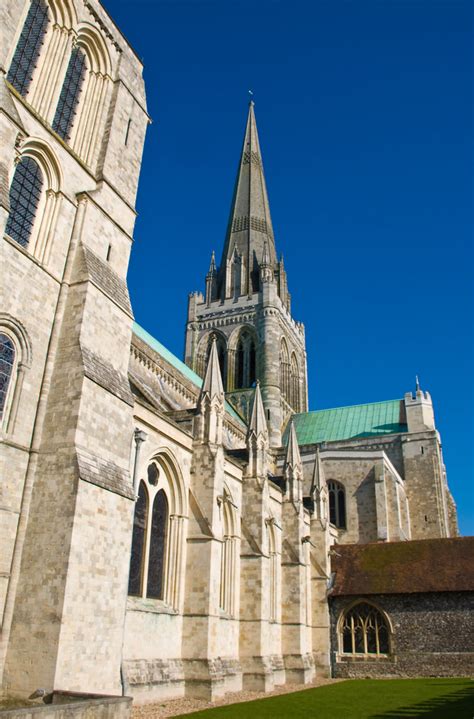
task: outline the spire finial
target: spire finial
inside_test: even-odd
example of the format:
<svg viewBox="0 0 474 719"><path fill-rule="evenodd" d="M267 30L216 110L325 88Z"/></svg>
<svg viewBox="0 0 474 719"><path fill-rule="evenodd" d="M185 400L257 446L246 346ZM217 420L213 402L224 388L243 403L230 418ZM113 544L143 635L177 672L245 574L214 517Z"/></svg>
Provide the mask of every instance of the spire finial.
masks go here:
<svg viewBox="0 0 474 719"><path fill-rule="evenodd" d="M255 104L254 100L253 99L253 94L254 94L252 90L250 88L248 91L250 97L249 106L253 107Z"/></svg>
<svg viewBox="0 0 474 719"><path fill-rule="evenodd" d="M249 437L252 433L256 437L262 434L266 435L268 431L265 416L265 412L262 399L259 380L257 380L254 394L254 398L251 415L249 426Z"/></svg>
<svg viewBox="0 0 474 719"><path fill-rule="evenodd" d="M417 392L420 391L420 384L418 375L416 375L416 390Z"/></svg>

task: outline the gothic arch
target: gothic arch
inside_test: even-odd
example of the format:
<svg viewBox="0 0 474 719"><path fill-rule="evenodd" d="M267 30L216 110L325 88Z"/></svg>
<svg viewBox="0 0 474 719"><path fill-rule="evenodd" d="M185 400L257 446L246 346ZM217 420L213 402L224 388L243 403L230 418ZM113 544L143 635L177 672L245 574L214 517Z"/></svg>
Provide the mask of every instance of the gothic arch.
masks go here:
<svg viewBox="0 0 474 719"><path fill-rule="evenodd" d="M293 351L291 355L290 366L290 404L296 413L300 411L300 376L298 360L297 361L296 353Z"/></svg>
<svg viewBox="0 0 474 719"><path fill-rule="evenodd" d="M60 27L70 30L77 25L77 15L74 4L71 0L48 0L48 4L51 10L54 23Z"/></svg>
<svg viewBox="0 0 474 719"><path fill-rule="evenodd" d="M288 346L285 338L282 336L280 344L280 390L288 403L290 399L290 360Z"/></svg>
<svg viewBox="0 0 474 719"><path fill-rule="evenodd" d="M216 344L224 389L226 389L227 383L227 338L223 333L217 330L214 330L205 334L201 339L198 346L198 350L196 354L196 373L203 378L206 370L213 334L216 338Z"/></svg>
<svg viewBox="0 0 474 719"><path fill-rule="evenodd" d="M111 74L111 62L109 53L106 45L102 37L94 25L87 23L81 23L77 29L77 34L75 44L83 48L89 61L90 69L92 72L110 76Z"/></svg>
<svg viewBox="0 0 474 719"><path fill-rule="evenodd" d="M349 603L340 613L337 624L338 649L340 654L353 655L358 656L359 659L365 656L368 658L379 655L387 655L393 653L393 645L394 629L393 624L388 614L376 603L365 598L358 598ZM361 634L366 634L362 637L362 646L354 651L354 640L351 636L352 651L347 651L344 634L348 629L352 629L351 634L354 634L354 625L348 627L346 621L351 614L356 614L359 607L364 620L372 612L385 630L386 634L384 638L385 647L379 646L379 636L374 639L375 651L369 651L367 636L368 631L367 622L362 621Z"/></svg>
<svg viewBox="0 0 474 719"><path fill-rule="evenodd" d="M183 591L182 568L185 557L185 529L184 522L187 515L187 499L183 477L177 461L171 450L166 447L160 447L153 452L145 462L141 463L139 493L135 509L130 571L130 577L135 577L135 583L129 582L129 592L136 596L161 600L175 609L179 609L182 602ZM143 567L139 582L136 579L139 567Z"/></svg>
<svg viewBox="0 0 474 719"><path fill-rule="evenodd" d="M254 328L249 325L241 325L234 330L230 336L228 342L228 367L229 389L243 389L252 387L257 378L257 337Z"/></svg>
<svg viewBox="0 0 474 719"><path fill-rule="evenodd" d="M225 484L221 498L220 496L222 524L221 565L220 572L220 586L219 605L221 610L230 616L235 616L237 611L236 582L238 568L239 544L240 539L238 533L239 517L229 489Z"/></svg>
<svg viewBox="0 0 474 719"><path fill-rule="evenodd" d="M27 332L22 323L6 313L0 313L0 335L9 341L13 356L11 360L11 367L2 400L2 409L0 417L0 423L7 433L13 431L17 414L25 372L31 366L32 358L32 348L30 339Z"/></svg>
<svg viewBox="0 0 474 719"><path fill-rule="evenodd" d="M50 146L39 138L31 137L24 141L12 169L11 184L14 180L17 167L24 158L32 158L41 172L41 187L39 193L39 201L33 212L32 228L26 244L28 251L42 263L47 261L50 251L52 232L56 220L60 198L60 192L62 177L60 166L55 154Z"/></svg>

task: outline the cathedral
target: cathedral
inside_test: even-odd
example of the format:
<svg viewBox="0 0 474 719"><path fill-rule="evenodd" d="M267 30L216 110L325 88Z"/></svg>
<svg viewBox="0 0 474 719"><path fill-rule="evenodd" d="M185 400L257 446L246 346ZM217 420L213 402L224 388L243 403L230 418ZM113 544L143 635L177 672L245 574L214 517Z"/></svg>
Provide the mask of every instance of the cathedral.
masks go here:
<svg viewBox="0 0 474 719"><path fill-rule="evenodd" d="M98 0L4 0L0 7L0 221L2 226L0 329L0 399L2 476L0 487L0 685L4 694L27 696L37 689L132 697L137 704L190 695L209 699L244 688L268 691L282 683L308 684L317 676L460 675L472 673L473 541L458 537L456 509L448 487L431 396L419 387L398 399L310 412L304 325L292 316L289 278L275 242L254 106L250 103L221 258L212 257L201 290L189 295L184 362L134 320L126 279L136 214L135 202L148 117L141 61Z"/></svg>

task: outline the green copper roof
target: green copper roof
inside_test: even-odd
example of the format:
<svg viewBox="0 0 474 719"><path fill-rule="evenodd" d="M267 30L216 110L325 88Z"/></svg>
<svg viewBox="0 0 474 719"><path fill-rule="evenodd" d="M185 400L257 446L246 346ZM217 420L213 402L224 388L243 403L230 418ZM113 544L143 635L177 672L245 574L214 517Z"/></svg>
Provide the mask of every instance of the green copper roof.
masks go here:
<svg viewBox="0 0 474 719"><path fill-rule="evenodd" d="M198 375L179 359L169 350L137 323L135 321L132 328L135 335L147 344L168 362L172 366L176 369L196 386L201 388L203 382L202 378ZM227 401L226 403L226 409L229 414L241 424L244 424L243 420L235 411Z"/></svg>
<svg viewBox="0 0 474 719"><path fill-rule="evenodd" d="M350 406L309 412L294 415L293 419L299 445L341 440L352 438L377 436L408 431L406 421L402 413L404 406L402 400L392 400L382 402Z"/></svg>

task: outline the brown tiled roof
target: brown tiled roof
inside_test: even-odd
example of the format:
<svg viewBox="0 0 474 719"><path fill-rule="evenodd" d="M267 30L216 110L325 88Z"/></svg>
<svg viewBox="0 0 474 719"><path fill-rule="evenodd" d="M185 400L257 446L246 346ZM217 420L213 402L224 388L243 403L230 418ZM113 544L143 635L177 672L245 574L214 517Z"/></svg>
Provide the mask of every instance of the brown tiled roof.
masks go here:
<svg viewBox="0 0 474 719"><path fill-rule="evenodd" d="M330 592L330 596L380 594L396 594L429 592L474 591L474 537L459 537L457 538L418 540L402 542L375 543L362 545L335 545L331 550L331 571L335 574L333 586Z"/></svg>

